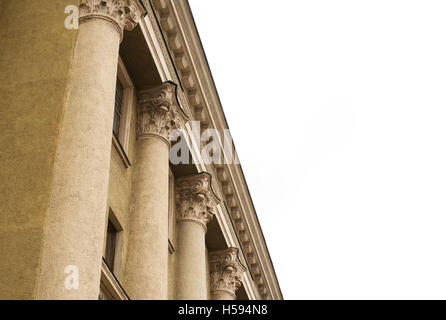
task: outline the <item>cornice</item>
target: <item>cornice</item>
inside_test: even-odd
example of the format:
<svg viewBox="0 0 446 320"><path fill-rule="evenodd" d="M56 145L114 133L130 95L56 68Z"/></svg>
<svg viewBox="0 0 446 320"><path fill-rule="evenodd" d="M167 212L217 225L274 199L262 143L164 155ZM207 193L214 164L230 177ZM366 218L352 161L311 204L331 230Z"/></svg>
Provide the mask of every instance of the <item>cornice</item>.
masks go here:
<svg viewBox="0 0 446 320"><path fill-rule="evenodd" d="M173 0L152 0L151 3L161 24L161 28L174 61L181 83L186 94L191 113L191 119L200 121L202 130L209 128L214 128L221 130L228 128L218 96L194 22L187 1ZM230 215L233 221L250 269L252 277L256 284L261 299L282 299L280 288L254 207L242 170L240 165L209 165L207 171L216 176L220 190L229 209ZM146 5L150 5L149 0L142 0Z"/></svg>

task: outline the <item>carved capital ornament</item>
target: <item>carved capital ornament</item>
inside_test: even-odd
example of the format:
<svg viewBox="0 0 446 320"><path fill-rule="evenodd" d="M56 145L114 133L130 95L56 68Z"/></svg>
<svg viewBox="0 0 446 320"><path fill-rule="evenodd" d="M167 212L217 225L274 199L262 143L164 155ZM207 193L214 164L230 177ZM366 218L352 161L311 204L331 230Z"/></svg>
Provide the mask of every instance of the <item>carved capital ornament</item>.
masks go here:
<svg viewBox="0 0 446 320"><path fill-rule="evenodd" d="M177 210L177 221L190 220L199 223L206 229L207 223L211 220L215 213L216 207L220 201L213 190L211 183L211 175L203 171L202 173L190 176L178 178L176 182Z"/></svg>
<svg viewBox="0 0 446 320"><path fill-rule="evenodd" d="M140 91L138 95L138 103L137 134L138 138L146 136L159 136L169 143L169 134L175 129L183 129L187 118L178 103L176 92L176 84L169 82L165 82L164 84L156 88Z"/></svg>
<svg viewBox="0 0 446 320"><path fill-rule="evenodd" d="M219 251L209 253L210 274L211 293L216 293L219 291L224 291L235 297L236 292L241 283L242 274L246 269L241 263L238 256L238 248L228 248L230 249Z"/></svg>
<svg viewBox="0 0 446 320"><path fill-rule="evenodd" d="M82 0L79 6L80 14L80 21L81 23L90 19L98 18L106 20L112 23L121 35L121 41L123 37L123 31L126 30L131 31L138 23L145 10L138 0Z"/></svg>

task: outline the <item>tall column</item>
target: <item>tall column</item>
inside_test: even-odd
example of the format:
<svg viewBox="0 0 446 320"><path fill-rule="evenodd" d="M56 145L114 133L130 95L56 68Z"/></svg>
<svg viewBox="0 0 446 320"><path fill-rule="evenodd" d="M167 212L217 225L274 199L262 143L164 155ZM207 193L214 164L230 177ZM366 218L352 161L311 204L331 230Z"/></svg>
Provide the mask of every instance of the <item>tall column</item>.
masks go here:
<svg viewBox="0 0 446 320"><path fill-rule="evenodd" d="M199 174L180 178L176 180L177 204L177 228L176 295L177 300L206 300L208 291L207 282L205 236L207 228L207 224L214 215L219 200L216 196L212 188L211 181L211 176L204 172Z"/></svg>
<svg viewBox="0 0 446 320"><path fill-rule="evenodd" d="M241 283L241 278L243 271L247 269L241 264L238 255L238 249L234 248L229 248L229 249L220 251L212 252L209 255L210 272L211 298L213 300L236 300L236 292Z"/></svg>
<svg viewBox="0 0 446 320"><path fill-rule="evenodd" d="M68 84L66 107L62 124L55 164L52 190L46 222L40 271L36 299L98 299L99 291L101 263L105 225L114 103L119 47L124 29L131 30L136 26L143 11L138 0L106 0L100 1L82 0L80 6L80 24Z"/></svg>
<svg viewBox="0 0 446 320"><path fill-rule="evenodd" d="M138 96L137 135L137 148L132 192L134 206L130 216L130 224L127 263L126 270L126 289L131 299L146 300L156 300L167 299L168 295L168 222L169 188L169 152L170 148L169 135L172 130L183 128L186 118L177 102L176 85L170 82L166 82L160 87L140 92Z"/></svg>

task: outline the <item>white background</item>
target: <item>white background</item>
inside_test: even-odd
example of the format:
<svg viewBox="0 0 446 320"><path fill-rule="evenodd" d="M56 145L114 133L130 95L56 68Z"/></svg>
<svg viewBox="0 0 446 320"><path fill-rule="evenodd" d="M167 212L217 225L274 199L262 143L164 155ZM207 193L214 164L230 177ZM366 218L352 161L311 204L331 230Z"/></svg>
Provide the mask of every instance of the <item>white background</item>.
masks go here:
<svg viewBox="0 0 446 320"><path fill-rule="evenodd" d="M339 1L189 0L264 233L285 299L446 298L446 123L446 1L395 1Z"/></svg>

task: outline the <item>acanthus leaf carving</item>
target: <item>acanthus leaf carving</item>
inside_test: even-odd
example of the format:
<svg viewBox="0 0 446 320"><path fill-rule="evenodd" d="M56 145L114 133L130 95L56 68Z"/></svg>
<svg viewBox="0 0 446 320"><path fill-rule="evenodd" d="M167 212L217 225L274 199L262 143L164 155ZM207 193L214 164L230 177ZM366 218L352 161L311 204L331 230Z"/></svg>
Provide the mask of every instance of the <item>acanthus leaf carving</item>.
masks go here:
<svg viewBox="0 0 446 320"><path fill-rule="evenodd" d="M238 248L228 248L230 249L219 251L209 253L210 274L211 293L222 291L226 291L235 297L236 291L240 287L242 275L246 268L241 263L238 256Z"/></svg>
<svg viewBox="0 0 446 320"><path fill-rule="evenodd" d="M163 138L168 142L170 133L175 129L183 129L187 118L177 102L176 89L176 85L171 82L165 82L164 84L156 88L140 91L138 95L137 130L137 136L139 137L147 135L157 135Z"/></svg>
<svg viewBox="0 0 446 320"><path fill-rule="evenodd" d="M177 210L177 220L192 220L202 224L206 228L207 224L212 218L214 216L217 204L220 202L219 198L216 196L211 183L211 176L205 172L199 173L201 174L178 178L176 182Z"/></svg>
<svg viewBox="0 0 446 320"><path fill-rule="evenodd" d="M94 17L105 18L115 23L119 30L122 38L123 30L131 31L139 22L142 15L145 10L138 0L82 0L79 6L80 14L80 22Z"/></svg>

